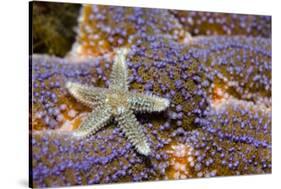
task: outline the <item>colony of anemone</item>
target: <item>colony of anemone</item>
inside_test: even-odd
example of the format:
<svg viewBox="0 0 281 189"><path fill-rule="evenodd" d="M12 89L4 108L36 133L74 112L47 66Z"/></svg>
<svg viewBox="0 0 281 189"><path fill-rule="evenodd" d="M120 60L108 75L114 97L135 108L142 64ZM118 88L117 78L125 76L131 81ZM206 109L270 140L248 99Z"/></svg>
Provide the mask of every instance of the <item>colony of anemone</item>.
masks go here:
<svg viewBox="0 0 281 189"><path fill-rule="evenodd" d="M166 10L85 5L82 10L77 41L68 58L59 58L46 55L35 55L31 56L32 76L31 144L32 148L32 185L39 187L78 185L135 181L192 178L231 175L271 173L271 40L262 33L258 37L226 36L190 37L175 15ZM167 110L159 113L137 114L137 120L141 123L152 153L145 157L138 153L126 139L124 133L113 122L90 137L81 139L72 136L90 110L70 95L65 86L68 81L108 88L115 48L127 46L129 50L126 60L130 90L144 93L149 92L169 99L171 103Z"/></svg>
<svg viewBox="0 0 281 189"><path fill-rule="evenodd" d="M95 56L110 52L117 47L131 45L134 34L139 33L143 33L150 36L163 33L164 34L168 33L178 40L183 37L184 32L177 19L176 19L166 10L156 9L130 8L108 6L84 5L81 16L79 20L80 22L80 31L78 34L78 39L74 46L75 56Z"/></svg>
<svg viewBox="0 0 281 189"><path fill-rule="evenodd" d="M171 12L179 21L185 30L194 35L237 35L254 36L267 37L265 38L271 37L271 17L267 16L246 15L240 14L213 13L209 12L185 11L172 10Z"/></svg>
<svg viewBox="0 0 281 189"><path fill-rule="evenodd" d="M232 38L219 36L215 37L196 38L193 43L196 47L205 48L207 56L206 66L207 66L213 79L213 86L220 88L225 92L239 99L243 99L245 100L268 104L270 107L271 91L271 39L256 37L257 38L237 36Z"/></svg>

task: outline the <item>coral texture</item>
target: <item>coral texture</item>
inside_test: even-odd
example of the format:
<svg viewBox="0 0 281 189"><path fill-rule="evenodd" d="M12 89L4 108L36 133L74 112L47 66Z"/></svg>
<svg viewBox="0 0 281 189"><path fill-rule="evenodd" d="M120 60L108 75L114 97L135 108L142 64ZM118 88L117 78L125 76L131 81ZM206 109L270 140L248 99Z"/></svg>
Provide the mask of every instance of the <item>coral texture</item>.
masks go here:
<svg viewBox="0 0 281 189"><path fill-rule="evenodd" d="M207 12L185 11L171 10L170 12L177 18L184 29L193 35L209 35L207 36L214 35L242 35L255 37L260 36L258 37L262 37L271 38L271 16L261 16L253 15L237 14L217 13Z"/></svg>
<svg viewBox="0 0 281 189"><path fill-rule="evenodd" d="M83 8L80 19L78 38L77 42L73 45L72 56L87 57L101 55L113 51L114 48L119 47L129 47L133 42L134 35L140 33L151 36L159 34L171 34L175 40L181 40L184 36L184 31L178 21L167 10L159 9L137 8L127 8L115 6L108 6L86 5Z"/></svg>
<svg viewBox="0 0 281 189"><path fill-rule="evenodd" d="M46 55L31 55L32 81L31 139L32 151L32 183L34 187L61 186L171 179L179 179L217 176L271 173L271 40L268 33L269 29L265 28L253 33L237 33L245 36L192 36L187 34L185 26L175 12L167 10L84 5L81 13L78 37L70 56L66 58L59 58ZM114 122L107 122L107 112L101 111L91 113L93 102L100 103L95 97L84 93L80 99L81 91L88 91L91 87L84 90L83 86L93 86L115 90L115 86L121 86L126 91L135 92L129 103L134 104L136 115L129 113ZM134 149L135 145L126 139L127 131L121 128L129 119L138 120L150 149L149 156L144 156ZM170 104L166 111L156 112L151 111L149 103L144 108L148 113L143 112L143 104L147 97L139 94L151 93L169 100ZM74 133L88 126L83 126L83 122L89 114L99 122L89 124L97 124L98 130L87 137L76 137ZM125 60L128 74L111 73L111 70L123 70L123 66L119 67L114 62L117 47L126 47L128 52ZM271 20L267 17L237 15L237 20L250 19L252 24L244 23L252 29L260 20ZM234 32L239 30L241 22L234 22L230 30ZM118 104L123 98L127 99L125 95L117 99L112 97L108 100ZM115 77L121 77L121 82L116 82ZM200 19L194 16L194 22ZM219 14L215 16L225 18ZM103 127L104 121L108 125ZM269 22L262 21L263 25ZM77 101L73 96L78 96ZM157 100L154 96L152 101Z"/></svg>

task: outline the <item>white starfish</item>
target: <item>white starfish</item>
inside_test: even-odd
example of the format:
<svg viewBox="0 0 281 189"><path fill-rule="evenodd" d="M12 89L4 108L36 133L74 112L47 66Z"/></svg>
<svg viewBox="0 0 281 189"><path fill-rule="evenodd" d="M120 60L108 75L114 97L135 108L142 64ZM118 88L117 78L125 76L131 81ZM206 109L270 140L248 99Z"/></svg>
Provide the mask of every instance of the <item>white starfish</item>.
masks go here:
<svg viewBox="0 0 281 189"><path fill-rule="evenodd" d="M147 156L151 151L144 133L140 124L137 120L133 112L151 112L155 111L157 112L165 110L170 104L168 99L157 97L159 96L131 92L128 90L127 73L127 67L125 61L125 57L127 53L127 49L121 49L117 51L112 69L109 88L101 88L79 84L80 83L67 82L66 86L70 93L78 100L93 109L93 110L78 129L76 130L75 135L79 137L84 137L93 134L103 127L114 117L117 122L119 127L124 131L125 135L134 146L139 153Z"/></svg>

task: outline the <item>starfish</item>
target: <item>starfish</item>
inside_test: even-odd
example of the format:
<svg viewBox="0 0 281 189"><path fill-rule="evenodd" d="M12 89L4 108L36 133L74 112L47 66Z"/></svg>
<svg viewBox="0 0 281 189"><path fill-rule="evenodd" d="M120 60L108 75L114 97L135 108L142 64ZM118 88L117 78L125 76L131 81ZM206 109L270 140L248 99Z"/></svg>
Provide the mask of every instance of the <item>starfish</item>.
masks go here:
<svg viewBox="0 0 281 189"><path fill-rule="evenodd" d="M82 123L78 129L74 131L74 135L80 137L86 137L95 133L110 122L114 118L118 125L125 134L125 135L139 153L146 156L150 154L151 150L141 126L135 117L134 112L159 112L164 110L168 107L170 103L168 99L163 98L150 94L146 94L135 92L130 92L127 77L128 77L127 70L127 66L125 62L125 58L127 53L127 49L119 49L116 54L112 68L108 88L102 88L71 82L67 82L66 86L71 95L75 97L79 101L84 104L93 109L93 110Z"/></svg>

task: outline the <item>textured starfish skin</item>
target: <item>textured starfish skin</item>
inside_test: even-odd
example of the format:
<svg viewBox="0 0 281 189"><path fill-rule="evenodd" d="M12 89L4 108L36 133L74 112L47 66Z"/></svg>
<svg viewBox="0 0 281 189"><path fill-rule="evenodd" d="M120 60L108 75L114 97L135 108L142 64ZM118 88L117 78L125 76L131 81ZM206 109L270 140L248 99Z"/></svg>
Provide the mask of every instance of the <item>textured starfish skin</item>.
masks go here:
<svg viewBox="0 0 281 189"><path fill-rule="evenodd" d="M140 154L149 155L151 151L144 133L140 124L133 113L136 112L159 112L164 110L168 107L170 103L168 99L158 97L158 96L132 92L128 91L127 72L127 67L125 62L125 58L127 51L126 49L119 49L117 52L112 69L109 88L101 88L78 84L80 83L67 82L66 86L69 91L77 100L93 109L93 110L78 129L75 131L74 135L78 137L86 137L97 132L100 129L105 126L113 117L117 122L119 127L122 129L126 136Z"/></svg>

